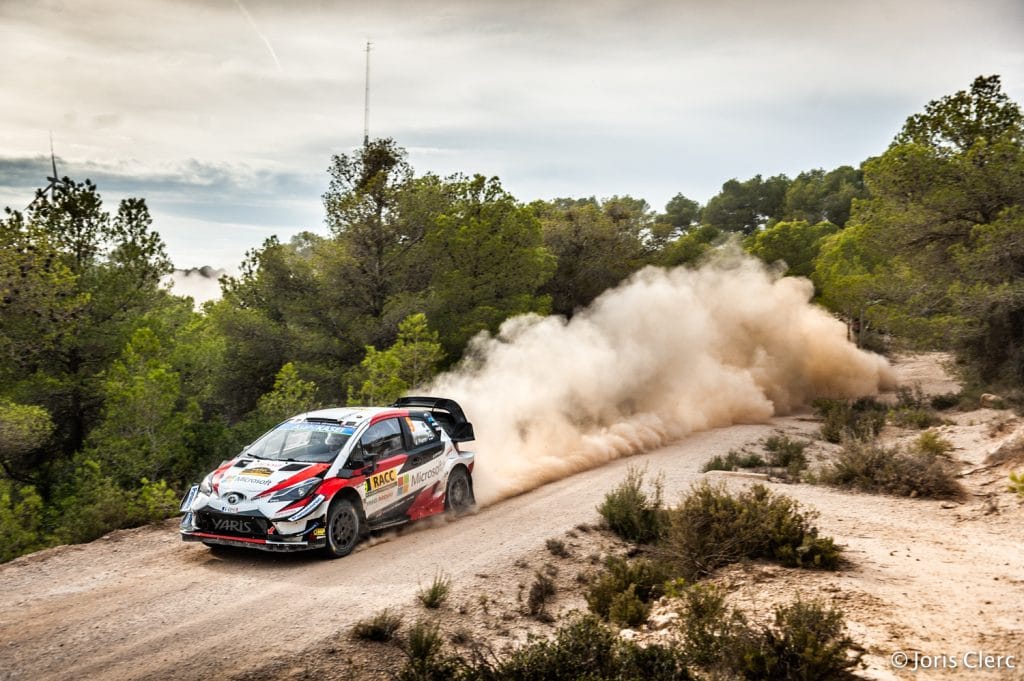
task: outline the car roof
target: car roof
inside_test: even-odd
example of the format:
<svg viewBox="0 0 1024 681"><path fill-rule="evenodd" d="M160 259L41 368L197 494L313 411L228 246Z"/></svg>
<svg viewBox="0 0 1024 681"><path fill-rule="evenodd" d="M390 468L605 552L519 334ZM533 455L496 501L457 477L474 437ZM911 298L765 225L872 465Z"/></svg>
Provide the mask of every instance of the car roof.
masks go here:
<svg viewBox="0 0 1024 681"><path fill-rule="evenodd" d="M345 423L349 425L355 425L372 420L374 416L386 412L394 412L394 408L384 407L336 407L307 412L296 416L290 420L321 419L329 419Z"/></svg>

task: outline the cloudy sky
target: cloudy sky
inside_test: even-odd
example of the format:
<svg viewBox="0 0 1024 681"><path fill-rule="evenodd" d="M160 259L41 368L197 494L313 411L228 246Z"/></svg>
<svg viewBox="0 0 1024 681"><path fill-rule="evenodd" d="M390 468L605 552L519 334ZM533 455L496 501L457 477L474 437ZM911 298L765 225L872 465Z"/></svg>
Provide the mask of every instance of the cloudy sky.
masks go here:
<svg viewBox="0 0 1024 681"><path fill-rule="evenodd" d="M121 196L145 196L176 265L236 268L244 252L274 233L285 239L300 230L324 231L321 201L330 155L355 148L362 140L365 41L372 40L370 135L393 137L406 148L417 172L496 174L519 199L631 194L660 208L679 191L703 203L727 180L857 163L883 150L906 118L930 100L967 87L976 75L998 73L1012 98L1024 103L1024 3L1019 0L865 0L841 3L818 0L721 0L557 2L393 0L0 0L0 205L23 208L49 171L49 137L52 131L60 174L95 180L111 209Z"/></svg>

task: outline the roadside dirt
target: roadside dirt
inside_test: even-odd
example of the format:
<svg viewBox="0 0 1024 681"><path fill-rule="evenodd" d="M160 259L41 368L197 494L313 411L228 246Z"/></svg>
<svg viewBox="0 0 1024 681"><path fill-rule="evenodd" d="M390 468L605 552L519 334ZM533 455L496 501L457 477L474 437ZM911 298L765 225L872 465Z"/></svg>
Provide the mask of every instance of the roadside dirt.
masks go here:
<svg viewBox="0 0 1024 681"><path fill-rule="evenodd" d="M233 552L215 556L206 547L181 543L174 522L114 533L88 545L52 548L0 566L0 679L388 678L404 660L396 647L351 641L348 633L354 623L386 607L402 613L407 624L422 616L439 617L447 634L457 641L476 639L496 651L550 631L573 609L584 609L580 583L605 555L626 549L596 526L595 506L633 464L663 475L669 502L702 476L699 469L711 456L751 444L776 431L810 438L819 427L809 413L696 434L675 445L566 478L452 522L424 523L401 532L377 537L343 560L328 562L312 556ZM937 428L952 444L968 495L962 504L853 494L805 484L770 484L820 512L819 528L845 546L850 566L836 573L799 572L757 563L733 567L716 575L734 603L755 617L769 617L773 606L801 595L823 597L843 608L852 635L866 648L864 676L871 678L952 678L964 675L963 654L974 652L1015 656L1016 669L973 670L969 678L1024 678L1024 505L1006 487L1007 471L1024 465L1012 444L1024 431L1021 420L1008 411L946 412L952 423ZM900 379L935 395L956 389L942 371L940 355L917 355L896 364ZM549 610L555 622L542 623L523 614L523 600L538 570L553 574L559 591ZM889 656L897 652L955 656L960 668L911 672L892 668ZM415 594L441 570L452 579L453 594L439 612L424 610ZM555 556L544 547L548 538L564 540L570 556ZM918 433L888 428L884 437L896 443ZM645 627L636 635L653 638L671 634ZM750 479L718 475L730 485L749 485ZM817 457L828 457L828 445L815 445ZM1002 446L999 464L987 461Z"/></svg>

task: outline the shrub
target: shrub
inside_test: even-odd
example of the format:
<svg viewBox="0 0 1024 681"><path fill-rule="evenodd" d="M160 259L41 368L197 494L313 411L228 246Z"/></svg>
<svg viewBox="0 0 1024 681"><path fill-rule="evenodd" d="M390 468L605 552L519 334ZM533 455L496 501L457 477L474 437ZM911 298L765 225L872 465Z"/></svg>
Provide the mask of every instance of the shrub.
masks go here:
<svg viewBox="0 0 1024 681"><path fill-rule="evenodd" d="M774 494L762 485L755 485L732 496L722 485L714 486L704 482L694 486L681 504L670 512L670 524L665 544L669 558L685 578L692 580L705 576L717 568L744 558L766 558L781 562L786 565L835 569L839 558L839 550L830 538L821 538L812 523L815 513L801 511L799 504L787 496Z"/></svg>
<svg viewBox="0 0 1024 681"><path fill-rule="evenodd" d="M838 457L821 474L822 481L833 486L851 488L870 493L881 493L897 496L920 497L938 499L957 499L963 497L963 488L955 478L949 464L932 452L920 450L904 451L896 447L887 448L874 443L850 439L846 441Z"/></svg>
<svg viewBox="0 0 1024 681"><path fill-rule="evenodd" d="M925 429L943 422L932 409L930 403L924 395L920 385L915 385L913 389L901 386L897 390L897 404L889 413L889 420L895 425L907 428Z"/></svg>
<svg viewBox="0 0 1024 681"><path fill-rule="evenodd" d="M820 399L813 402L816 411L823 420L821 435L825 440L834 443L840 443L846 436L862 439L871 439L878 435L885 423L887 408L872 398L862 398L855 401Z"/></svg>
<svg viewBox="0 0 1024 681"><path fill-rule="evenodd" d="M914 442L913 446L916 451L934 456L944 456L953 450L953 444L948 440L940 436L937 432L929 430L921 434Z"/></svg>
<svg viewBox="0 0 1024 681"><path fill-rule="evenodd" d="M656 541L663 535L665 524L665 513L662 500L662 483L659 477L652 483L653 491L651 497L643 491L645 470L630 467L624 480L614 489L605 495L604 501L597 509L607 522L611 530L626 540L641 543L651 543Z"/></svg>
<svg viewBox="0 0 1024 681"><path fill-rule="evenodd" d="M806 468L808 462L805 450L809 443L805 441L793 440L785 435L773 435L765 440L764 444L765 450L770 454L768 464L772 467L786 469L787 478L798 480L802 471Z"/></svg>
<svg viewBox="0 0 1024 681"><path fill-rule="evenodd" d="M773 627L765 628L759 637L741 639L739 648L732 657L740 677L762 679L831 679L848 677L850 669L858 663L860 655L849 655L855 643L845 632L844 618L841 611L828 608L819 601L806 602L799 601L776 609Z"/></svg>
<svg viewBox="0 0 1024 681"><path fill-rule="evenodd" d="M624 627L637 627L646 622L650 611L650 604L640 599L636 593L636 585L630 584L626 591L620 592L613 597L608 612L608 621Z"/></svg>
<svg viewBox="0 0 1024 681"><path fill-rule="evenodd" d="M1009 490L1013 491L1022 496L1024 496L1024 471L1020 472L1011 472L1009 476L1010 481Z"/></svg>
<svg viewBox="0 0 1024 681"><path fill-rule="evenodd" d="M734 471L740 469L761 467L765 465L764 459L758 454L734 450L730 450L726 456L717 455L704 464L702 468L702 472L707 472L715 470L730 471Z"/></svg>
<svg viewBox="0 0 1024 681"><path fill-rule="evenodd" d="M960 405L961 395L957 393L948 393L944 394L932 396L930 400L930 406L936 410L943 411L951 409Z"/></svg>
<svg viewBox="0 0 1024 681"><path fill-rule="evenodd" d="M419 590L417 597L424 606L429 609L437 609L445 602L450 592L451 584L450 579L442 572L438 572L435 576L430 586Z"/></svg>
<svg viewBox="0 0 1024 681"><path fill-rule="evenodd" d="M620 557L611 557L607 560L604 570L593 579L592 584L585 596L589 609L602 618L610 619L613 605L620 594L631 592L633 597L646 604L662 595L664 582L671 576L666 564L653 562L643 558L630 561Z"/></svg>
<svg viewBox="0 0 1024 681"><path fill-rule="evenodd" d="M535 574L535 579L529 591L527 602L528 613L533 616L543 620L550 620L550 616L546 612L547 603L552 599L556 592L555 584L551 578L537 570Z"/></svg>
<svg viewBox="0 0 1024 681"><path fill-rule="evenodd" d="M371 618L357 622L351 630L352 637L356 639L383 642L387 642L392 640L400 627L402 620L401 616L390 612L386 607L385 609L377 613Z"/></svg>
<svg viewBox="0 0 1024 681"><path fill-rule="evenodd" d="M656 679L668 681L683 681L690 678L681 655L671 648L655 644L642 647L632 642L624 641L595 617L584 615L560 628L553 639L535 642L517 649L506 658L494 664L480 662L464 679L506 679L520 681L568 681L606 679Z"/></svg>
<svg viewBox="0 0 1024 681"><path fill-rule="evenodd" d="M906 428L925 429L942 423L942 419L930 409L924 408L911 408L905 407L893 409L889 413L889 420L895 425Z"/></svg>
<svg viewBox="0 0 1024 681"><path fill-rule="evenodd" d="M685 588L681 594L682 600L679 625L683 638L682 650L687 660L698 666L707 668L720 666L724 658L736 647L746 628L746 622L742 614L727 607L721 590L712 585L695 584Z"/></svg>
<svg viewBox="0 0 1024 681"><path fill-rule="evenodd" d="M546 547L554 556L565 558L571 556L564 542L560 540L549 538L546 542Z"/></svg>
<svg viewBox="0 0 1024 681"><path fill-rule="evenodd" d="M455 676L460 667L458 659L445 655L443 637L437 624L426 620L419 620L410 628L402 647L408 659L406 665L396 677L401 681L447 681Z"/></svg>

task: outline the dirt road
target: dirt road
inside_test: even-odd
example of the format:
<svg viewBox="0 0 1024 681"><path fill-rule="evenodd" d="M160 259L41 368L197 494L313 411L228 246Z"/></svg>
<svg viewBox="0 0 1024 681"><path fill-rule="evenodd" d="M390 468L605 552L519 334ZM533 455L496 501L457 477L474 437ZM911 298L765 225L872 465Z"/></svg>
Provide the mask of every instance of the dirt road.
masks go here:
<svg viewBox="0 0 1024 681"><path fill-rule="evenodd" d="M255 552L216 557L204 546L180 542L174 523L116 533L87 545L56 548L18 559L0 568L0 637L4 679L103 679L204 678L256 667L268 656L299 651L331 631L339 630L385 605L411 603L420 585L442 567L455 581L478 572L500 572L515 556L581 522L594 521L594 509L606 491L619 482L627 465L640 461L666 473L667 487L673 496L693 479L706 458L770 432L770 426L752 424L698 434L673 447L577 475L485 509L475 515L364 546L345 559L330 561L300 554L282 556Z"/></svg>
<svg viewBox="0 0 1024 681"><path fill-rule="evenodd" d="M696 434L675 445L567 478L452 522L439 522L368 542L348 558L329 562L312 556L237 552L220 558L201 545L181 543L174 522L116 533L87 545L53 548L0 566L0 679L184 679L217 678L259 668L271 658L302 654L325 637L386 606L412 607L418 588L442 568L456 584L470 582L477 573L501 575L518 556L535 552L544 540L596 519L595 506L622 478L627 466L639 464L664 474L667 500L672 501L696 479L705 460L780 430L809 434L817 425L798 415L759 425L743 425ZM1020 605L1024 600L1024 514L1012 495L999 497L1002 510L990 511L981 496L955 508L928 501L848 494L809 485L785 485L782 490L821 511L820 527L846 546L854 567L842 573L816 573L795 578L800 585L853 594L846 606L853 633L868 643L875 678L892 676L883 659L891 652L907 647L929 653L962 652L973 648L1024 655ZM958 453L968 466L984 457L985 425L964 420ZM792 579L758 585L747 596L755 606L764 605L772 590L793 590Z"/></svg>

